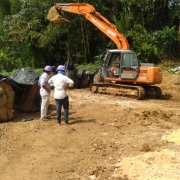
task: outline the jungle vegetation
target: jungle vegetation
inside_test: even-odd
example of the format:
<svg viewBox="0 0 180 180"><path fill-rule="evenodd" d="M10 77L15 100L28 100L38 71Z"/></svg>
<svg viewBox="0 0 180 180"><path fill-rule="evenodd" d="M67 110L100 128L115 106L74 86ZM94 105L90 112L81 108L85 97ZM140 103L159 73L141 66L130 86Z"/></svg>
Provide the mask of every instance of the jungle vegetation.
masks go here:
<svg viewBox="0 0 180 180"><path fill-rule="evenodd" d="M99 55L107 48L116 48L115 44L92 24L83 17L75 14L65 13L66 18L71 21L70 23L61 25L52 23L47 20L47 15L50 8L56 1L51 0L1 0L0 7L0 72L5 71L11 71L18 68L18 67L41 68L47 65L52 65L56 66L60 64L64 64L67 60L72 61L76 64L88 64L92 65L97 63ZM130 45L130 49L136 52L138 59L142 62L146 62L158 64L169 59L177 62L180 58L180 0L91 0L66 0L65 2L78 3L88 3L94 6L97 12L99 12L111 22L115 24L117 28L127 39ZM59 0L58 2L64 2L64 0Z"/></svg>

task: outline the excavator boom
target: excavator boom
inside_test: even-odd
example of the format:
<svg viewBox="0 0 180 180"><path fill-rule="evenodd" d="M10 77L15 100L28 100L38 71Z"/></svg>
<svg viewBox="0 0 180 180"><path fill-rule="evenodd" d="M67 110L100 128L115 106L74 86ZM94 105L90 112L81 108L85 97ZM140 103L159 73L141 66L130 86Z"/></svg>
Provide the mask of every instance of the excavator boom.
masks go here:
<svg viewBox="0 0 180 180"><path fill-rule="evenodd" d="M82 15L88 20L92 23L105 34L116 44L117 48L123 50L127 50L129 49L129 45L127 40L124 36L123 34L119 33L115 25L111 23L103 16L98 12L95 9L92 5L85 3L56 3L49 12L47 17L49 21L51 21L57 23L58 23L58 21L54 19L54 15L50 15L55 13L53 12L56 11L61 15L62 13L62 11L64 11L77 14ZM64 21L59 21L59 23L62 23ZM65 21L68 22L68 20Z"/></svg>

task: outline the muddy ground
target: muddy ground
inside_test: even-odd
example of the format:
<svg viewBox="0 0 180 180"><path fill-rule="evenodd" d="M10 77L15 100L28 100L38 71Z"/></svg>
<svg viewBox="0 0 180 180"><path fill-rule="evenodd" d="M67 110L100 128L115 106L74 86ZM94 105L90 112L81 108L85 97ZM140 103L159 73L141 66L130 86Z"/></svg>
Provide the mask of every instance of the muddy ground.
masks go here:
<svg viewBox="0 0 180 180"><path fill-rule="evenodd" d="M91 93L88 89L76 89L68 91L70 99L70 115L69 119L70 125L66 126L63 122L60 126L57 125L55 114L55 104L52 90L49 112L50 120L46 122L39 120L39 112L31 114L21 113L15 112L15 117L14 121L4 123L0 123L0 179L3 180L170 180L180 180L180 139L180 85L178 85L178 75L163 75L163 82L160 86L163 92L162 98L157 100L150 99L140 100L128 99L124 97L117 97L106 95L100 95Z"/></svg>

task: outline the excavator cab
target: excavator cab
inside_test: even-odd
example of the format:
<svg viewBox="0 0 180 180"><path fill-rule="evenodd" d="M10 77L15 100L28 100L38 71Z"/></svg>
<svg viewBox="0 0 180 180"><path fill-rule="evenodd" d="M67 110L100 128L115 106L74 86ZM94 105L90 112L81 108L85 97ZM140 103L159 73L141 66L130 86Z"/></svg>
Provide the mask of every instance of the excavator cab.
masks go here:
<svg viewBox="0 0 180 180"><path fill-rule="evenodd" d="M136 79L139 73L139 63L137 59L136 55L133 51L127 50L108 50L105 57L104 55L104 60L102 66L103 77L115 78L126 79Z"/></svg>

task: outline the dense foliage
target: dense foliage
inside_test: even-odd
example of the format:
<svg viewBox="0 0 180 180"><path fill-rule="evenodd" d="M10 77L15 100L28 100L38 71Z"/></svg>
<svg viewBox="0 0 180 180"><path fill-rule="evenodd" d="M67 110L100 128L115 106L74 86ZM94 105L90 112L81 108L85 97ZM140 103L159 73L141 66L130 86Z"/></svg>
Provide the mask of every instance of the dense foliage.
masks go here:
<svg viewBox="0 0 180 180"><path fill-rule="evenodd" d="M0 71L11 71L21 66L33 68L40 68L48 64L53 65L64 64L65 61L70 60L78 64L90 63L91 64L96 63L98 55L102 53L107 48L116 48L113 42L82 16L69 13L65 13L66 18L70 20L69 24L58 25L48 21L47 18L47 14L50 8L56 1L50 0L1 0L0 9L0 19L1 23L0 28ZM180 56L180 4L178 0L118 0L114 1L110 0L86 0L86 2L94 6L98 12L99 12L111 22L115 24L118 30L125 35L130 45L131 49L135 51L140 61L158 63L165 59L172 59L177 60ZM77 2L81 3L85 0L66 0L66 2ZM63 2L63 0L59 0L58 2Z"/></svg>

